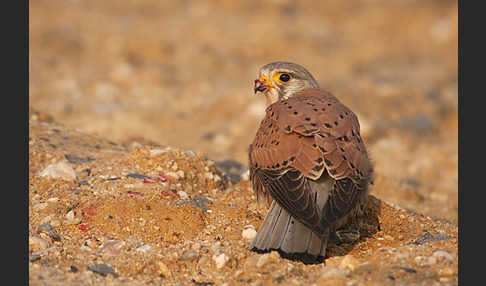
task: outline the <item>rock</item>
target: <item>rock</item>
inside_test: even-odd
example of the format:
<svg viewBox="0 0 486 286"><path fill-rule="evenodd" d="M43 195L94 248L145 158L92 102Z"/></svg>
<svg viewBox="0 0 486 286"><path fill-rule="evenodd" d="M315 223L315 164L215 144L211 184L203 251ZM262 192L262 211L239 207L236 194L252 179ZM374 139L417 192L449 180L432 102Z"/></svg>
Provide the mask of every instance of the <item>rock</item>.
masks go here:
<svg viewBox="0 0 486 286"><path fill-rule="evenodd" d="M453 254L451 254L445 251L439 250L440 251L435 251L433 254L433 256L440 258L444 258L450 261L451 261L455 259L455 255Z"/></svg>
<svg viewBox="0 0 486 286"><path fill-rule="evenodd" d="M98 249L100 249L100 253L105 257L111 257L118 256L120 253L120 249L126 244L124 241L114 240L110 240L112 239L105 241L101 247Z"/></svg>
<svg viewBox="0 0 486 286"><path fill-rule="evenodd" d="M249 179L249 170L247 170L247 171L241 174L240 176L240 180L244 181L248 181Z"/></svg>
<svg viewBox="0 0 486 286"><path fill-rule="evenodd" d="M90 163L88 162L92 161L96 159L90 157L84 158L69 154L66 154L65 157L70 163L77 164Z"/></svg>
<svg viewBox="0 0 486 286"><path fill-rule="evenodd" d="M277 251L273 251L269 253L266 253L260 256L256 264L257 269L258 268L263 267L263 266L274 262L279 261L280 256L278 252Z"/></svg>
<svg viewBox="0 0 486 286"><path fill-rule="evenodd" d="M66 215L65 217L67 218L65 219L72 220L76 217L75 216L74 210L70 210Z"/></svg>
<svg viewBox="0 0 486 286"><path fill-rule="evenodd" d="M72 167L66 163L64 162L60 162L56 164L52 164L48 166L42 171L38 174L42 177L56 178L60 178L65 180L74 181L76 178L76 173Z"/></svg>
<svg viewBox="0 0 486 286"><path fill-rule="evenodd" d="M177 180L180 178L178 174L175 172L168 172L166 173L164 174L172 179Z"/></svg>
<svg viewBox="0 0 486 286"><path fill-rule="evenodd" d="M143 245L137 248L136 249L137 252L147 253L152 250L152 247L149 245Z"/></svg>
<svg viewBox="0 0 486 286"><path fill-rule="evenodd" d="M213 255L212 258L216 265L217 269L221 269L226 263L229 259L229 257L224 253L222 253L218 255L217 254Z"/></svg>
<svg viewBox="0 0 486 286"><path fill-rule="evenodd" d="M351 255L346 255L341 262L339 266L340 269L348 269L352 271L353 270L357 268L359 264L359 261Z"/></svg>
<svg viewBox="0 0 486 286"><path fill-rule="evenodd" d="M35 237L33 236L29 236L29 250L34 252L37 251L46 249L49 245L47 241L41 238Z"/></svg>
<svg viewBox="0 0 486 286"><path fill-rule="evenodd" d="M454 275L454 270L448 267L446 267L441 270L441 275L446 276L450 276Z"/></svg>
<svg viewBox="0 0 486 286"><path fill-rule="evenodd" d="M38 226L37 231L39 233L44 233L46 234L54 240L57 241L61 241L61 238L54 228L48 223L46 223Z"/></svg>
<svg viewBox="0 0 486 286"><path fill-rule="evenodd" d="M256 231L254 226L252 225L248 225L246 226L245 226L242 232L242 237L247 240L252 240L256 237L257 231Z"/></svg>
<svg viewBox="0 0 486 286"><path fill-rule="evenodd" d="M185 199L189 198L189 195L184 191L178 191L177 193L181 199Z"/></svg>
<svg viewBox="0 0 486 286"><path fill-rule="evenodd" d="M95 264L88 266L88 268L87 269L103 276L107 276L109 274L113 275L114 277L118 277L118 275L113 268L108 265L104 264Z"/></svg>
<svg viewBox="0 0 486 286"><path fill-rule="evenodd" d="M48 203L42 202L44 203L39 203L34 205L33 208L34 211L40 211L44 209L48 206Z"/></svg>
<svg viewBox="0 0 486 286"><path fill-rule="evenodd" d="M179 260L184 261L192 261L196 260L199 256L199 253L197 251L193 250L185 250L182 254Z"/></svg>
<svg viewBox="0 0 486 286"><path fill-rule="evenodd" d="M159 269L161 273L165 278L169 278L170 276L170 271L166 264L162 262L159 262Z"/></svg>
<svg viewBox="0 0 486 286"><path fill-rule="evenodd" d="M322 269L322 273L319 279L321 280L326 279L328 279L334 277L343 277L348 274L348 270L342 269L337 268L339 267L333 266L324 266Z"/></svg>
<svg viewBox="0 0 486 286"><path fill-rule="evenodd" d="M158 155L166 153L170 151L170 148L168 147L164 149L154 149L150 150L150 156L153 157L158 156Z"/></svg>

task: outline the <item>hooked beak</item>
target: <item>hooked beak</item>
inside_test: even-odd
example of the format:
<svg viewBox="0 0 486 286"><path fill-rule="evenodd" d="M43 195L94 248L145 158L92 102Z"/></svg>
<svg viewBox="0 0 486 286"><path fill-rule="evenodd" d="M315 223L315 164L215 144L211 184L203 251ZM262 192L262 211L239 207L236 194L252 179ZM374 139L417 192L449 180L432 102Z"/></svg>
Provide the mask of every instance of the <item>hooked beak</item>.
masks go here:
<svg viewBox="0 0 486 286"><path fill-rule="evenodd" d="M257 92L265 92L272 87L274 86L270 83L268 81L264 76L262 76L258 79L254 80L254 91L255 95Z"/></svg>

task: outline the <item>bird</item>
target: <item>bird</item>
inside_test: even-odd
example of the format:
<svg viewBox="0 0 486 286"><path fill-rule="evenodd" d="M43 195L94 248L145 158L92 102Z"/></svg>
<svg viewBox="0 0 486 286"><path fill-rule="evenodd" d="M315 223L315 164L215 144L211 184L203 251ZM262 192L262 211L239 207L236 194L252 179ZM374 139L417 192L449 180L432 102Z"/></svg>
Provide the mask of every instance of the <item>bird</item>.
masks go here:
<svg viewBox="0 0 486 286"><path fill-rule="evenodd" d="M373 183L373 167L364 143L360 135L360 125L356 115L327 90L321 88L311 73L303 66L290 62L278 61L261 66L257 79L253 81L254 94L263 94L266 99L265 115L249 148L249 177L258 205L265 205L268 209L266 216L250 246L251 250L262 253L276 250L286 257L300 259L306 263L320 263L326 258L326 251L330 236L346 224L349 220L363 215L368 201L369 185Z"/></svg>

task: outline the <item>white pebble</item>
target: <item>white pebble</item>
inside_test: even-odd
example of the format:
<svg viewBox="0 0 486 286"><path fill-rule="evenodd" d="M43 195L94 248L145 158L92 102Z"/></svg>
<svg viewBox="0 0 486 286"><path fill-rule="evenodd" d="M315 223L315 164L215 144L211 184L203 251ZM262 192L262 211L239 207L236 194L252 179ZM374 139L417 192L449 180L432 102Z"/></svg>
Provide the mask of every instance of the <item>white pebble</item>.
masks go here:
<svg viewBox="0 0 486 286"><path fill-rule="evenodd" d="M217 255L216 254L212 256L213 261L215 261L216 267L219 269L221 269L226 263L229 259L229 257L224 253Z"/></svg>
<svg viewBox="0 0 486 286"><path fill-rule="evenodd" d="M69 220L73 220L75 217L74 210L70 210L66 215L66 218Z"/></svg>
<svg viewBox="0 0 486 286"><path fill-rule="evenodd" d="M135 250L139 252L145 253L149 252L152 248L150 245L143 245L139 247Z"/></svg>
<svg viewBox="0 0 486 286"><path fill-rule="evenodd" d="M187 193L184 191L178 191L177 193L181 199L187 199L189 197Z"/></svg>
<svg viewBox="0 0 486 286"><path fill-rule="evenodd" d="M59 198L55 197L51 198L50 198L46 201L53 203L59 201Z"/></svg>
<svg viewBox="0 0 486 286"><path fill-rule="evenodd" d="M44 209L49 205L46 203L39 203L35 205L34 204L33 209L35 211L39 211Z"/></svg>
<svg viewBox="0 0 486 286"><path fill-rule="evenodd" d="M46 240L33 236L29 236L29 249L32 251L36 251L45 249L48 247L48 243Z"/></svg>
<svg viewBox="0 0 486 286"><path fill-rule="evenodd" d="M66 163L64 162L60 162L56 164L52 164L48 166L42 171L38 174L42 177L58 178L62 178L62 179L74 181L76 178L76 173L72 167Z"/></svg>
<svg viewBox="0 0 486 286"><path fill-rule="evenodd" d="M240 180L244 181L248 181L249 179L249 170L247 170L247 171L240 175Z"/></svg>
<svg viewBox="0 0 486 286"><path fill-rule="evenodd" d="M359 265L359 261L351 255L346 255L342 261L341 262L339 266L340 269L348 269L353 270Z"/></svg>
<svg viewBox="0 0 486 286"><path fill-rule="evenodd" d="M150 150L150 156L153 157L154 157L161 154L167 153L171 149L168 147L164 149L154 149Z"/></svg>
<svg viewBox="0 0 486 286"><path fill-rule="evenodd" d="M179 179L179 175L175 172L168 172L164 175L166 175L170 177L175 180L178 180Z"/></svg>
<svg viewBox="0 0 486 286"><path fill-rule="evenodd" d="M438 257L442 257L450 261L454 260L455 256L454 254L451 254L445 251L439 250L440 251L435 251L433 254L433 256Z"/></svg>
<svg viewBox="0 0 486 286"><path fill-rule="evenodd" d="M244 239L249 240L253 240L256 236L257 233L254 226L252 225L248 225L246 226L245 226L242 232L242 235Z"/></svg>

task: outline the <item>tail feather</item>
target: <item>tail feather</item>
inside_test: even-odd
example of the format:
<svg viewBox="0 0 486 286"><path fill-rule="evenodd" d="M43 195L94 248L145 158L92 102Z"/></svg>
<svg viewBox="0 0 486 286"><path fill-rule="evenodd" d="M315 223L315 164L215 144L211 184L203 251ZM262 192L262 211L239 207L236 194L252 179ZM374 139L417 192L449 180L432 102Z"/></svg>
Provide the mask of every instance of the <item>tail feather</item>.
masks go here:
<svg viewBox="0 0 486 286"><path fill-rule="evenodd" d="M311 256L316 258L321 257L325 257L329 234L329 230L320 237L309 228L294 218L274 200L271 205L267 214L255 238L252 243L251 248L258 251L262 251L279 250L287 254L302 254ZM327 201L329 192L332 188L332 182L328 177L313 181L309 181L311 188L314 193L314 200L321 211Z"/></svg>

